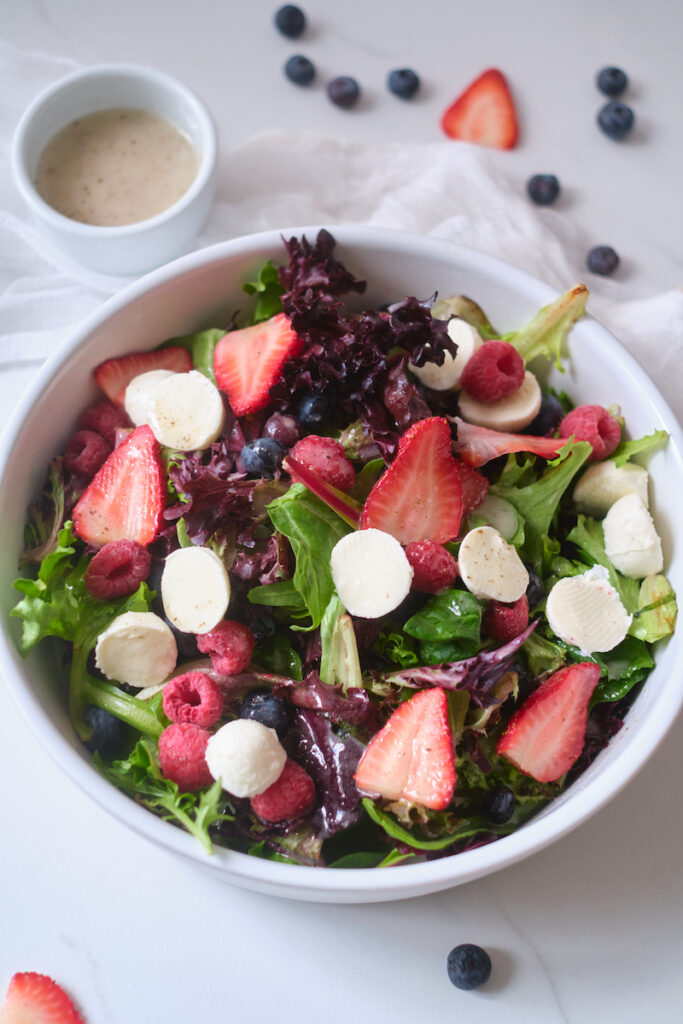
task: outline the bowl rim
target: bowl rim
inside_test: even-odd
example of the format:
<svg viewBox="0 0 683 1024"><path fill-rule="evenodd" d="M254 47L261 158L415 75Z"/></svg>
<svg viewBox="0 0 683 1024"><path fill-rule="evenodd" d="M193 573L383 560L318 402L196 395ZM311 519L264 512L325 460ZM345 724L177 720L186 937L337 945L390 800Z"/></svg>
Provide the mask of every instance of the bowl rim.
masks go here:
<svg viewBox="0 0 683 1024"><path fill-rule="evenodd" d="M3 622L0 637L0 666L25 719L48 753L79 788L104 809L144 837L222 875L226 880L278 895L324 900L380 900L404 898L459 885L516 863L544 849L587 820L622 790L643 766L671 727L683 703L683 688L649 707L646 725L629 738L629 756L625 764L618 758L603 768L599 779L592 779L546 817L532 819L514 833L477 849L419 864L393 866L389 872L369 868L323 869L264 860L216 846L213 857L207 856L196 839L133 802L98 773L46 714L30 685L7 620ZM44 387L101 323L135 300L176 277L232 255L255 255L291 236L313 236L323 225L316 224L259 232L209 246L175 260L130 283L77 326L40 369L18 403L4 431L0 454L0 495L10 454ZM541 305L558 296L557 291L531 275L503 261L466 246L403 231L359 225L325 226L342 247L402 249L415 258L440 256L466 263L473 271L504 278L508 285ZM580 330L595 342L613 350L627 375L657 410L666 425L681 477L683 473L683 433L672 410L637 361L590 313L581 319ZM671 642L683 643L683 633L679 633Z"/></svg>
<svg viewBox="0 0 683 1024"><path fill-rule="evenodd" d="M146 65L112 62L93 66L75 71L58 79L37 95L22 114L14 133L11 150L11 165L15 182L26 204L55 231L89 241L125 240L153 230L172 220L193 204L211 182L218 158L218 140L215 122L207 106L194 90L168 73ZM25 146L35 118L42 108L56 96L76 85L86 95L92 81L117 78L152 83L169 95L182 96L192 108L197 118L201 137L201 144L192 139L200 155L200 162L195 177L187 190L170 206L151 217L123 225L94 225L77 221L59 212L40 195L27 168ZM54 137L54 132L43 141L44 146Z"/></svg>

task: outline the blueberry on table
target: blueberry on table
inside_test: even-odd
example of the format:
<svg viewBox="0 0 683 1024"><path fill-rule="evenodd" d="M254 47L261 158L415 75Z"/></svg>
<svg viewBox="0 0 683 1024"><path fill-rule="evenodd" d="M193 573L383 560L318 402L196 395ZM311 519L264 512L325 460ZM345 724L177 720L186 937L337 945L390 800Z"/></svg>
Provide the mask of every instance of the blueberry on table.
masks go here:
<svg viewBox="0 0 683 1024"><path fill-rule="evenodd" d="M315 78L315 69L314 65L310 59L302 55L293 55L286 63L284 68L286 77L295 84L302 85L308 85Z"/></svg>
<svg viewBox="0 0 683 1024"><path fill-rule="evenodd" d="M281 34L289 38L298 38L303 32L306 25L306 19L304 13L297 5L287 4L279 8L276 12L274 19L276 27Z"/></svg>
<svg viewBox="0 0 683 1024"><path fill-rule="evenodd" d="M298 417L300 422L307 430L314 431L320 428L324 423L330 412L331 403L328 395L324 394L305 395L301 400L298 409Z"/></svg>
<svg viewBox="0 0 683 1024"><path fill-rule="evenodd" d="M474 944L466 943L454 947L449 954L447 960L448 975L453 985L461 990L474 990L487 982L490 976L492 964L489 954L482 948Z"/></svg>
<svg viewBox="0 0 683 1024"><path fill-rule="evenodd" d="M627 136L633 128L634 120L634 113L631 107L618 100L611 100L602 107L598 114L598 124L604 134L615 140L621 140Z"/></svg>
<svg viewBox="0 0 683 1024"><path fill-rule="evenodd" d="M411 99L416 93L420 84L420 80L417 74L410 68L392 70L389 74L387 80L387 88L395 95L403 99Z"/></svg>
<svg viewBox="0 0 683 1024"><path fill-rule="evenodd" d="M353 77L347 76L338 76L329 82L327 88L328 96L332 103L345 109L349 109L355 105L360 95L360 88L358 83Z"/></svg>
<svg viewBox="0 0 683 1024"><path fill-rule="evenodd" d="M619 257L615 250L609 246L602 245L595 247L589 251L587 259L587 265L589 270L594 273L603 276L607 276L613 273L617 268L619 264Z"/></svg>
<svg viewBox="0 0 683 1024"><path fill-rule="evenodd" d="M487 818L494 824L505 824L512 816L515 809L515 797L513 792L507 786L502 786L492 789L487 795L484 802L484 812Z"/></svg>
<svg viewBox="0 0 683 1024"><path fill-rule="evenodd" d="M270 691L257 690L250 693L243 699L240 710L240 719L252 719L259 722L268 728L274 729L279 738L283 737L289 727L291 719L290 707L285 701L277 697Z"/></svg>
<svg viewBox="0 0 683 1024"><path fill-rule="evenodd" d="M560 184L558 178L552 174L536 174L529 178L527 185L527 191L529 196L533 202L539 205L550 205L556 200L560 192Z"/></svg>
<svg viewBox="0 0 683 1024"><path fill-rule="evenodd" d="M101 756L110 757L119 753L126 734L126 726L120 719L103 709L91 705L86 710L83 717L87 725L93 729L91 737L85 744L88 750L94 753L96 750Z"/></svg>
<svg viewBox="0 0 683 1024"><path fill-rule="evenodd" d="M240 453L240 458L244 468L247 473L268 478L272 478L279 467L286 453L284 446L274 439L265 437L257 439L244 445Z"/></svg>
<svg viewBox="0 0 683 1024"><path fill-rule="evenodd" d="M628 84L628 79L624 71L617 67L610 66L600 70L596 78L596 83L599 90L604 94L611 97L615 97L621 94L626 88Z"/></svg>

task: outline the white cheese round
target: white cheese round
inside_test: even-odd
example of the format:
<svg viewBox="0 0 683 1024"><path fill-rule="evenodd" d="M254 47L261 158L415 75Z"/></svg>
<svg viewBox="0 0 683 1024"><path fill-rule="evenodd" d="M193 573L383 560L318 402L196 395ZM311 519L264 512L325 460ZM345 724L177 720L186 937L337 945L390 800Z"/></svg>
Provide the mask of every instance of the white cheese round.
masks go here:
<svg viewBox="0 0 683 1024"><path fill-rule="evenodd" d="M574 487L573 500L579 511L592 516L603 517L618 499L630 493L638 494L645 506L649 506L648 491L649 474L643 467L629 462L618 468L611 459L591 465L580 477Z"/></svg>
<svg viewBox="0 0 683 1024"><path fill-rule="evenodd" d="M95 650L97 666L109 679L139 687L148 687L162 682L175 667L177 659L177 645L171 629L160 617L150 612L126 612L116 618L98 638Z"/></svg>
<svg viewBox="0 0 683 1024"><path fill-rule="evenodd" d="M192 546L178 549L167 556L161 580L161 595L165 614L175 627L183 632L199 634L209 632L222 620L228 608L230 597L230 582L224 562L212 549L204 547Z"/></svg>
<svg viewBox="0 0 683 1024"><path fill-rule="evenodd" d="M393 536L381 530L371 528L356 531L340 539L332 550L330 563L333 580L340 600L350 614L364 618L379 618L396 608L409 593L413 575L413 570L401 545Z"/></svg>
<svg viewBox="0 0 683 1024"><path fill-rule="evenodd" d="M460 317L453 317L448 322L447 331L451 340L459 347L455 357L446 351L443 364L439 366L432 362L427 362L421 368L409 363L411 370L426 387L437 391L452 390L459 386L461 375L468 360L481 346L483 341L476 329Z"/></svg>
<svg viewBox="0 0 683 1024"><path fill-rule="evenodd" d="M458 566L461 577L467 588L475 597L509 603L516 601L525 593L529 582L529 575L515 548L506 541L497 530L490 526L482 526L469 531L462 540L458 555Z"/></svg>
<svg viewBox="0 0 683 1024"><path fill-rule="evenodd" d="M663 568L663 555L661 541L656 531L653 520L641 497L635 493L629 493L618 499L610 508L603 522L603 529L606 554L617 570L629 577L640 578L661 572Z"/></svg>
<svg viewBox="0 0 683 1024"><path fill-rule="evenodd" d="M212 382L198 370L185 373L176 373L159 382L154 388L150 400L148 415L149 425L160 444L175 450L186 451L206 448L217 439L223 427L225 412L221 394Z"/></svg>
<svg viewBox="0 0 683 1024"><path fill-rule="evenodd" d="M536 377L529 371L525 371L523 382L516 391L499 399L489 402L481 402L463 390L458 401L461 414L466 421L475 425L505 432L515 432L529 425L541 408L542 394Z"/></svg>
<svg viewBox="0 0 683 1024"><path fill-rule="evenodd" d="M151 402L155 389L160 382L173 375L174 371L166 369L156 369L140 374L132 379L126 388L124 400L124 405L126 413L135 426L148 424Z"/></svg>
<svg viewBox="0 0 683 1024"><path fill-rule="evenodd" d="M624 607L617 591L609 583L607 570L600 566L595 566L585 574L561 579L550 589L546 604L546 615L551 629L563 641L577 647L585 654L610 651L626 637L632 619Z"/></svg>
<svg viewBox="0 0 683 1024"><path fill-rule="evenodd" d="M252 719L237 719L222 726L208 741L205 757L209 771L214 779L219 780L223 789L239 798L250 798L262 793L279 778L285 765L287 755L279 740L275 731Z"/></svg>

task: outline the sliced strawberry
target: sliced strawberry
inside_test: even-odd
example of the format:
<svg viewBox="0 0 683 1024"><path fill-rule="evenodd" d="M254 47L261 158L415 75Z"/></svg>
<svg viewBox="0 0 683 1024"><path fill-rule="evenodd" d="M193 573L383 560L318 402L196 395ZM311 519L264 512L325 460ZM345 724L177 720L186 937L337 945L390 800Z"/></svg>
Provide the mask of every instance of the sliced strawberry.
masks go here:
<svg viewBox="0 0 683 1024"><path fill-rule="evenodd" d="M301 351L303 343L294 332L287 317L283 314L278 314L267 321L247 328L230 332L217 342L214 352L214 371L218 387L225 393L235 414L241 416L264 408L269 402L269 390L276 381L286 360Z"/></svg>
<svg viewBox="0 0 683 1024"><path fill-rule="evenodd" d="M541 782L554 782L569 770L580 755L584 744L589 701L600 677L600 667L592 662L583 662L560 669L539 686L512 717L498 744L497 751L521 771Z"/></svg>
<svg viewBox="0 0 683 1024"><path fill-rule="evenodd" d="M361 528L376 528L391 534L403 545L416 541L430 540L441 545L457 536L462 516L463 501L461 480L457 463L451 453L451 436L448 421L441 417L432 417L415 423L401 438L396 458L372 489L365 503L361 517Z"/></svg>
<svg viewBox="0 0 683 1024"><path fill-rule="evenodd" d="M362 757L354 778L359 789L367 793L376 794L386 799L411 801L435 810L446 808L452 799L456 778L453 744L446 693L442 688L432 688L418 693L408 701L400 705L370 743Z"/></svg>
<svg viewBox="0 0 683 1024"><path fill-rule="evenodd" d="M470 424L458 417L453 417L457 430L457 437L453 447L463 461L472 467L478 468L497 457L517 452L528 452L546 459L554 457L567 444L568 438L551 438L520 434L507 433Z"/></svg>
<svg viewBox="0 0 683 1024"><path fill-rule="evenodd" d="M143 373L158 369L166 369L176 372L189 372L192 368L192 360L189 351L182 347L176 346L153 351L134 352L122 357L109 359L97 366L93 372L97 383L110 400L119 406L123 406L126 388L133 378Z"/></svg>
<svg viewBox="0 0 683 1024"><path fill-rule="evenodd" d="M114 540L133 540L144 546L152 542L160 530L166 499L165 473L159 444L148 426L144 425L132 431L126 440L114 450L98 471L74 508L73 519L75 532L90 545L98 548Z"/></svg>
<svg viewBox="0 0 683 1024"><path fill-rule="evenodd" d="M0 1024L85 1024L68 995L48 976L33 972L23 972L14 974L11 980L5 1001L0 1011Z"/></svg>
<svg viewBox="0 0 683 1024"><path fill-rule="evenodd" d="M463 508L463 517L467 516L479 506L487 496L489 480L464 462L456 460L461 481Z"/></svg>
<svg viewBox="0 0 683 1024"><path fill-rule="evenodd" d="M441 122L442 130L452 138L500 149L512 149L518 141L518 129L516 112L506 79L498 69L488 69L472 82L444 113Z"/></svg>

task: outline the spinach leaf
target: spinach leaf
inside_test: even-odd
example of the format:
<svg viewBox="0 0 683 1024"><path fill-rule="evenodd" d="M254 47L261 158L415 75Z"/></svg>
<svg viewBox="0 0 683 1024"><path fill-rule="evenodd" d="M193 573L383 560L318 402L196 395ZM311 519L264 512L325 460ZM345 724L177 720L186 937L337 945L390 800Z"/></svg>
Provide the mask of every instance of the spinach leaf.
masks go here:
<svg viewBox="0 0 683 1024"><path fill-rule="evenodd" d="M619 700L628 694L632 687L644 679L654 665L654 661L644 641L629 636L610 652L590 656L600 665L604 674L592 696L591 705L606 701L612 702Z"/></svg>
<svg viewBox="0 0 683 1024"><path fill-rule="evenodd" d="M243 290L249 295L257 295L250 323L253 325L269 319L282 311L282 303L280 298L285 288L280 284L277 267L269 260L263 265L255 281L243 283Z"/></svg>
<svg viewBox="0 0 683 1024"><path fill-rule="evenodd" d="M420 611L406 621L403 632L422 641L437 642L457 640L470 642L468 646L474 645L474 653L479 646L482 611L479 601L467 591L456 589L451 589L430 598Z"/></svg>
<svg viewBox="0 0 683 1024"><path fill-rule="evenodd" d="M248 593L248 599L251 603L280 609L296 618L307 616L307 610L302 597L297 589L293 580L289 579L254 587Z"/></svg>
<svg viewBox="0 0 683 1024"><path fill-rule="evenodd" d="M330 556L335 544L345 535L351 531L339 516L301 484L294 484L284 495L270 503L267 507L271 521L275 529L288 538L294 552L296 563L292 582L310 616L311 624L307 627L293 627L312 629L319 627L325 610L335 592L330 567Z"/></svg>
<svg viewBox="0 0 683 1024"><path fill-rule="evenodd" d="M459 661L471 657L477 653L480 645L477 640L464 638L456 641L421 641L420 646L420 663L426 665L439 665L449 662Z"/></svg>
<svg viewBox="0 0 683 1024"><path fill-rule="evenodd" d="M522 649L527 657L527 662L530 673L535 677L547 673L553 673L564 665L566 658L566 650L564 646L550 640L542 635L538 629L525 641Z"/></svg>
<svg viewBox="0 0 683 1024"><path fill-rule="evenodd" d="M259 644L254 659L259 665L274 674L298 681L302 681L302 663L301 658L297 652L292 646L284 633L278 632L269 641Z"/></svg>

